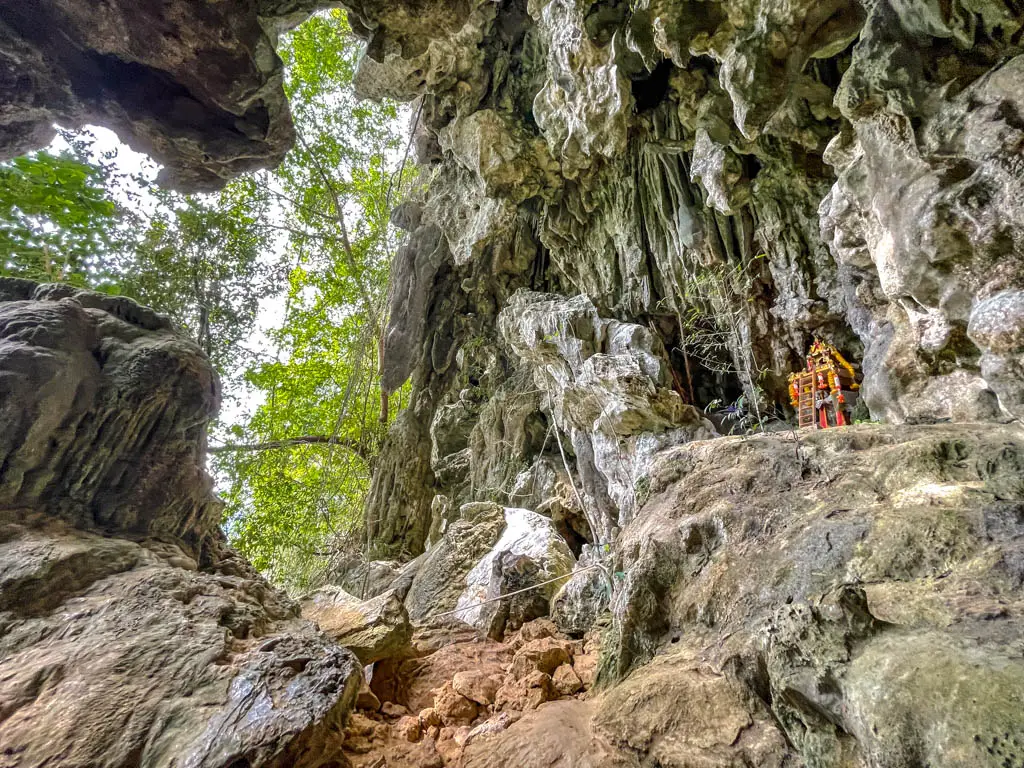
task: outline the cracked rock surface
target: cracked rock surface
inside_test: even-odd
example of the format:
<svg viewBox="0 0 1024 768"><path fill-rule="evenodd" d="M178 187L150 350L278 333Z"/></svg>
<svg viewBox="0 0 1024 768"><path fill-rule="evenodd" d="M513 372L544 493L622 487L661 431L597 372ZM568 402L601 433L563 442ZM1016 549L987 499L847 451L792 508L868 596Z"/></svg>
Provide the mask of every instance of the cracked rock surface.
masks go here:
<svg viewBox="0 0 1024 768"><path fill-rule="evenodd" d="M130 301L60 286L0 279L0 415L5 426L0 459L0 765L21 768L59 764L70 768L104 766L337 766L331 751L340 749L342 725L355 700L363 673L356 658L299 615L298 605L273 588L227 546L219 529L220 509L202 464L205 425L217 407L220 387L206 357L161 316Z"/></svg>

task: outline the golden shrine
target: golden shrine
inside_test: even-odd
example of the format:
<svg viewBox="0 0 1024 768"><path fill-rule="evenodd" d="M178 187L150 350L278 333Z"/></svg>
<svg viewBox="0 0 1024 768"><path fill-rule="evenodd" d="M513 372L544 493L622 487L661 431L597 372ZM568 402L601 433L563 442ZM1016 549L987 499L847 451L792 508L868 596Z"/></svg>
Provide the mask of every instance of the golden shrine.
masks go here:
<svg viewBox="0 0 1024 768"><path fill-rule="evenodd" d="M815 340L809 351L805 370L796 372L789 376L789 389L791 402L797 413L799 427L827 428L847 425L849 421L848 411L852 405L851 400L859 388L853 366L847 362L833 345Z"/></svg>

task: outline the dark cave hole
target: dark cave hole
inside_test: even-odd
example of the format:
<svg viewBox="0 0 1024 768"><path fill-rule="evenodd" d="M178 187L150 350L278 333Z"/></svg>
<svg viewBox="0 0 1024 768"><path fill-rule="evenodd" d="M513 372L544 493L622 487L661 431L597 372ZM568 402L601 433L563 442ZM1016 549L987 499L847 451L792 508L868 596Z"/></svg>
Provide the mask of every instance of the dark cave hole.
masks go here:
<svg viewBox="0 0 1024 768"><path fill-rule="evenodd" d="M686 69L691 72L700 71L706 74L715 76L717 81L718 63L710 56L706 54L692 56Z"/></svg>
<svg viewBox="0 0 1024 768"><path fill-rule="evenodd" d="M838 88L843 75L850 65L852 45L841 53L835 56L824 59L813 59L808 63L819 81L826 86L834 93Z"/></svg>
<svg viewBox="0 0 1024 768"><path fill-rule="evenodd" d="M741 377L731 356L725 348L701 343L701 338L712 338L717 330L712 326L702 327L698 325L687 330L689 342L685 347L680 341L679 323L674 316L663 315L652 318L655 329L668 352L670 385L685 402L694 406L704 414L721 434L741 434L750 430L749 404L738 402L745 393ZM778 382L767 380L761 382L769 402L763 407L781 406L780 414L786 413L788 392L784 375Z"/></svg>
<svg viewBox="0 0 1024 768"><path fill-rule="evenodd" d="M620 0L601 0L592 4L585 17L584 24L588 38L600 48L610 43L616 30L620 29L627 19L629 15L630 8L629 4Z"/></svg>
<svg viewBox="0 0 1024 768"><path fill-rule="evenodd" d="M685 349L679 344L677 332L671 339L671 345L666 338L666 347L669 351L669 359L674 389L689 403L702 410L717 401L721 409L736 401L743 393L743 388L738 375L732 370L733 366L731 359L723 350L710 353L696 354L693 350Z"/></svg>
<svg viewBox="0 0 1024 768"><path fill-rule="evenodd" d="M749 180L755 179L762 168L762 164L755 155L743 155L744 176Z"/></svg>
<svg viewBox="0 0 1024 768"><path fill-rule="evenodd" d="M499 21L498 30L499 36L507 49L513 49L520 45L525 32L532 24L532 18L529 14L526 0L508 0L503 5L498 17Z"/></svg>
<svg viewBox="0 0 1024 768"><path fill-rule="evenodd" d="M673 65L670 59L665 59L658 64L653 71L643 77L631 81L631 90L635 105L635 111L639 113L651 110L658 106L664 99L668 91L669 81Z"/></svg>
<svg viewBox="0 0 1024 768"><path fill-rule="evenodd" d="M583 544L593 544L593 538L586 523L585 519L574 519L552 515L552 521L557 531L567 543L575 558L579 558L582 553ZM587 530L579 530L583 527Z"/></svg>

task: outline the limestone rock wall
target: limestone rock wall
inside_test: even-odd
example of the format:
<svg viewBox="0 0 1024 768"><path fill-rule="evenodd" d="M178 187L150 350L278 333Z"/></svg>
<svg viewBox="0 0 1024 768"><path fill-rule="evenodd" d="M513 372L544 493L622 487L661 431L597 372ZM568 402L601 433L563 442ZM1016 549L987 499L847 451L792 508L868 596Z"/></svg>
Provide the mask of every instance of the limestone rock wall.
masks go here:
<svg viewBox="0 0 1024 768"><path fill-rule="evenodd" d="M629 767L918 768L999 768L1020 764L1024 670L1021 625L1024 615L1024 432L1019 424L869 425L828 430L722 437L662 449L651 459L649 496L607 550L587 548L570 583L555 596L552 618L525 623L499 644L445 618L416 632L410 657L380 663L344 746L357 766L388 765ZM499 551L516 549L495 530L502 511L497 505L468 504L423 559L406 600L421 622L429 625L437 610L480 594L477 570ZM491 634L480 607L461 616ZM507 509L505 539L519 537L512 513L540 516Z"/></svg>
<svg viewBox="0 0 1024 768"><path fill-rule="evenodd" d="M411 376L417 424L403 423L389 444L404 460L384 457L367 518L383 549L421 550L436 494L465 502L495 495L465 486L474 431L490 431L513 411L521 439L506 434L514 464L525 471L544 450L526 437L555 425L567 443L570 475L594 462L559 421L557 405L525 405L532 372L496 329L521 289L585 298L604 320L631 323L656 336L668 388L695 406L740 395L786 412L785 378L800 362L814 336L833 342L862 368L864 401L872 417L893 423L1008 419L1021 414L1020 297L1024 285L1022 39L1024 9L1016 2L934 4L925 0L835 0L828 2L509 0L452 4L426 1L349 3L356 28L369 39L356 84L364 95L416 99L415 144L425 186L394 218L409 233L392 269L395 288L386 343L385 384L392 388ZM431 430L432 455L407 450L428 438L422 421L444 420ZM404 523L391 519L397 489ZM586 489L597 506L601 488Z"/></svg>
<svg viewBox="0 0 1024 768"><path fill-rule="evenodd" d="M337 766L344 721L363 677L357 658L300 617L297 605L268 584L226 545L220 529L220 507L203 466L205 426L219 403L219 385L206 357L163 317L128 300L57 286L2 278L0 288L0 650L0 765L21 768L59 764L70 768L104 766Z"/></svg>
<svg viewBox="0 0 1024 768"><path fill-rule="evenodd" d="M557 701L542 712L492 721L439 670L455 632L430 627L431 660L388 659L363 703L421 700L395 688L406 672L444 710L396 722L397 733L456 727L434 747L469 764L876 766L1008 766L1021 759L1022 446L1022 416L1024 332L1024 9L1017 0L636 0L348 0L353 27L369 41L356 81L362 95L416 100L414 139L423 182L393 217L408 234L396 256L384 364L386 389L412 379L411 401L389 434L366 508L369 540L381 551L409 561L374 604L389 635L395 617L424 623L449 606L496 636L552 608L560 627L586 639L519 649L560 659L494 699L536 706L585 681L587 700ZM217 385L205 359L152 312L110 297L10 280L0 285L0 496L0 765L343 765L342 722L358 692L358 660L331 642L225 548L201 463L204 424L216 408ZM103 119L170 163L170 180L196 189L280 156L290 140L271 44L275 29L310 10L303 2L138 5L105 4L47 1L34 8L0 0L0 146L7 155L45 140L51 119ZM700 408L741 395L767 412L816 335L860 363L868 412L890 424L718 440ZM572 578L553 595L521 600L517 592L576 561ZM364 658L376 658L380 636L363 637ZM527 548L515 521L532 520ZM472 599L502 597L478 613Z"/></svg>
<svg viewBox="0 0 1024 768"><path fill-rule="evenodd" d="M845 429L713 440L666 450L655 460L650 500L616 543L615 570L623 572L611 605L613 623L604 640L606 673L614 678L657 653L657 658L611 691L596 724L619 744L650 752L663 765L687 765L699 755L737 749L754 765L790 764L757 757L758 749L781 747L776 725L805 766L994 766L1017 762L1022 721L1019 687L1024 668L1020 647L1023 433L1020 426L966 425L891 426L863 425ZM659 704L671 696L660 688L674 689L683 701L706 701L687 718ZM752 729L764 728L764 706L771 714L770 738L749 739Z"/></svg>

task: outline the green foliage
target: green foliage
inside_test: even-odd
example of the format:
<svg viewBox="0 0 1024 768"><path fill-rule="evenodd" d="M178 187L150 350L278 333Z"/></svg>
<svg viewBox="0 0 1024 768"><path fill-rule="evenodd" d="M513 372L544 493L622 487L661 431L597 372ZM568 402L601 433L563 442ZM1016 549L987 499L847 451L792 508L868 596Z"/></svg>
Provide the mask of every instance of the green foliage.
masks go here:
<svg viewBox="0 0 1024 768"><path fill-rule="evenodd" d="M757 402L767 400L761 388L755 385L755 390L756 397L752 400L745 395L741 395L730 404L724 404L717 398L706 405L703 413L714 413L721 419L721 428L728 428L727 434L732 435L738 431L742 434L746 434L765 431L772 423L781 423L783 419L774 405L756 406Z"/></svg>
<svg viewBox="0 0 1024 768"><path fill-rule="evenodd" d="M78 285L102 285L106 280L104 258L115 250L119 236L120 208L107 194L103 169L90 164L73 152L54 154L42 151L0 165L0 253L4 254L0 267L0 274L43 281L68 282Z"/></svg>
<svg viewBox="0 0 1024 768"><path fill-rule="evenodd" d="M699 269L680 284L678 294L662 300L662 308L670 309L676 317L680 336L679 349L689 365L690 360L696 361L707 371L736 377L745 395L730 406L732 413L738 413L736 420L744 425L761 424L771 416L764 392L757 383L765 372L758 364L748 341L749 332L747 312L739 300L746 296L746 303L754 303L751 286L759 261L767 257L762 252L742 263L725 263Z"/></svg>
<svg viewBox="0 0 1024 768"><path fill-rule="evenodd" d="M360 46L339 10L315 16L283 39L280 54L287 66L286 84L298 133L298 143L276 172L257 176L254 183L275 200L290 268L283 323L269 335L279 356L249 369L245 379L262 403L230 431L231 447L215 453L218 473L227 480L227 529L231 542L277 581L299 592L316 583L340 537L357 537L372 468L390 418L398 408L401 395L384 398L379 387L379 354L388 272L395 239L388 217L395 176L389 169L401 147L396 105L357 102L351 87Z"/></svg>
<svg viewBox="0 0 1024 768"><path fill-rule="evenodd" d="M253 333L260 300L282 289L283 273L272 253L273 240L264 223L270 209L267 197L249 178L231 184L216 197L183 196L164 191L154 193L161 204L130 248L121 253L116 265L116 290L171 315L194 340L202 347L223 377L230 379L241 366L253 363L239 344Z"/></svg>
<svg viewBox="0 0 1024 768"><path fill-rule="evenodd" d="M234 181L218 195L187 196L150 188L143 178L119 173L111 155L98 156L87 137L63 134L71 149L63 154L41 152L0 166L0 246L8 256L2 273L42 280L61 280L129 296L168 314L206 351L222 378L228 406L210 435L213 470L227 504L225 526L232 543L277 582L298 591L315 584L340 540L359 536L364 498L386 426L400 406L403 392L385 398L379 387L379 356L388 273L396 238L389 221L390 207L414 171L399 181L393 169L405 165L396 104L358 102L351 87L361 44L352 34L342 11L322 12L283 37L280 48L298 141L279 168ZM256 330L263 312L277 317L273 329Z"/></svg>

